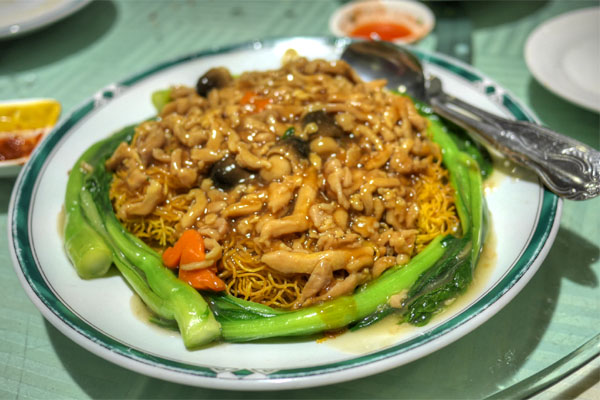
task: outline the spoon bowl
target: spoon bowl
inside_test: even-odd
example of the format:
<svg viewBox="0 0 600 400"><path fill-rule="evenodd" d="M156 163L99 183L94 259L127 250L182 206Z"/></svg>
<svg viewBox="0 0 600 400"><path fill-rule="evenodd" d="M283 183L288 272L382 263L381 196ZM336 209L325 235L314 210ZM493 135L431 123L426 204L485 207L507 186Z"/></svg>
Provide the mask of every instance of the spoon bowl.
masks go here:
<svg viewBox="0 0 600 400"><path fill-rule="evenodd" d="M427 102L425 87L426 82L422 66L418 58L412 53L401 47L396 47L388 42L354 42L347 46L342 55L342 59L354 68L360 76L367 80L386 78L388 88L402 93L406 92L416 99L422 102Z"/></svg>

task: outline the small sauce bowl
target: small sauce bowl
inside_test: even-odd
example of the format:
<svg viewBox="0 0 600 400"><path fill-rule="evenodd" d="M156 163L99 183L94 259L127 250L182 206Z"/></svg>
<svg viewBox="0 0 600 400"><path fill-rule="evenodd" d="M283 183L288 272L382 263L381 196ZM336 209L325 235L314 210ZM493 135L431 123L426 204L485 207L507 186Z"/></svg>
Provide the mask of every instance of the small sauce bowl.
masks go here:
<svg viewBox="0 0 600 400"><path fill-rule="evenodd" d="M0 102L0 177L16 176L22 167L27 161L31 153L37 145L52 129L56 123L60 114L61 106L57 101L50 99L29 99L27 100L16 100Z"/></svg>
<svg viewBox="0 0 600 400"><path fill-rule="evenodd" d="M377 40L384 40L396 43L405 44L413 43L423 38L429 34L435 25L435 18L430 9L421 3L414 1L386 0L363 0L348 3L334 12L329 21L329 29L335 35L341 37L350 37Z"/></svg>

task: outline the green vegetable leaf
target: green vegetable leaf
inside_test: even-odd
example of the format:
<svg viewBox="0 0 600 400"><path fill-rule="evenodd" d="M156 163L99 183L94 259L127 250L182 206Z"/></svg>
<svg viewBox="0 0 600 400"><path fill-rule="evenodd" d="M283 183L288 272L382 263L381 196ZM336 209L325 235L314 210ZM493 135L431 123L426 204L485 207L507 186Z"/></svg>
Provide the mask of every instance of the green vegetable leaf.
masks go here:
<svg viewBox="0 0 600 400"><path fill-rule="evenodd" d="M171 94L172 90L169 89L162 90L156 91L152 93L151 98L153 104L158 113L160 113L166 104L172 101Z"/></svg>
<svg viewBox="0 0 600 400"><path fill-rule="evenodd" d="M433 315L442 309L446 301L450 300L465 291L472 279L471 259L472 255L471 248L472 243L470 234L461 238L450 236L445 239L446 251L443 257L431 268L420 276L409 292L408 297L404 302L407 314L406 318L408 322L417 325L425 325Z"/></svg>
<svg viewBox="0 0 600 400"><path fill-rule="evenodd" d="M292 126L287 129L282 137L282 139L287 139L293 137L294 137L295 133L295 128Z"/></svg>

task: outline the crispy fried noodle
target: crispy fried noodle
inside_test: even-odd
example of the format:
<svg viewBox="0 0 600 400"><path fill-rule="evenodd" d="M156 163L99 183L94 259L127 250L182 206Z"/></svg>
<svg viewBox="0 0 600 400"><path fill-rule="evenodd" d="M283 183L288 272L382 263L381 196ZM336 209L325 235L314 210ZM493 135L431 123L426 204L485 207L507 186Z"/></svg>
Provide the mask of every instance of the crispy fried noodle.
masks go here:
<svg viewBox="0 0 600 400"><path fill-rule="evenodd" d="M404 265L437 235L455 232L459 227L447 172L441 165L441 150L427 136L427 120L419 115L411 99L384 90L385 81L364 82L342 61L309 60L289 55L280 69L263 72L245 72L234 79L225 68L213 68L206 75L210 91L199 82L198 88L172 87L169 101L156 119L138 125L132 144L122 143L106 163L115 173L110 194L118 218L128 230L160 251L173 244L185 229L197 229L206 240L208 264L217 266L218 274L233 296L281 308L297 308L346 294L395 265Z"/></svg>

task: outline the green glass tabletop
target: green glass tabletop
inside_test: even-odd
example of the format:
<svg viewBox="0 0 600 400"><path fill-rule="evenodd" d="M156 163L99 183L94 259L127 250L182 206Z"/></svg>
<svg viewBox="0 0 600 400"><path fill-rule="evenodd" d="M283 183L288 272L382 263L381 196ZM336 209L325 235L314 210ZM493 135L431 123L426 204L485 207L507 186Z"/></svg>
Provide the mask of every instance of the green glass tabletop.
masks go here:
<svg viewBox="0 0 600 400"><path fill-rule="evenodd" d="M244 393L243 398L446 398L523 397L568 374L599 352L597 336L600 330L600 199L583 202L564 202L562 221L553 247L534 278L510 304L479 328L449 346L415 362L370 377L331 386L283 392ZM0 100L49 96L61 102L64 116L102 87L161 62L197 51L259 38L328 35L328 19L342 1L311 0L293 1L151 1L95 1L65 19L28 35L0 41ZM13 270L7 242L7 218L9 198L15 178L0 178L0 398L240 398L241 393L187 387L150 378L109 363L76 345L46 322L24 293ZM433 33L416 45L422 49L443 51L468 61L523 101L551 128L599 148L600 114L577 107L549 92L530 75L522 53L527 36L542 22L573 9L599 5L597 1L462 2L456 15L443 8L458 4L430 3L440 21Z"/></svg>

